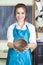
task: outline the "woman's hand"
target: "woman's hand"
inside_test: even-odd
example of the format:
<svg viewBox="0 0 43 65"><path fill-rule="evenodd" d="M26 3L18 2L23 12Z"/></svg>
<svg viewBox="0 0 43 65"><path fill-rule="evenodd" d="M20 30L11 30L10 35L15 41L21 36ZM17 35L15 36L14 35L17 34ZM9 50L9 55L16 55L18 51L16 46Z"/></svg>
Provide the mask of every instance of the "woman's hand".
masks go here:
<svg viewBox="0 0 43 65"><path fill-rule="evenodd" d="M19 51L19 50L14 48L14 51L15 49L18 53Z"/></svg>
<svg viewBox="0 0 43 65"><path fill-rule="evenodd" d="M27 44L27 46L22 49L25 51L27 51L29 48L29 44Z"/></svg>

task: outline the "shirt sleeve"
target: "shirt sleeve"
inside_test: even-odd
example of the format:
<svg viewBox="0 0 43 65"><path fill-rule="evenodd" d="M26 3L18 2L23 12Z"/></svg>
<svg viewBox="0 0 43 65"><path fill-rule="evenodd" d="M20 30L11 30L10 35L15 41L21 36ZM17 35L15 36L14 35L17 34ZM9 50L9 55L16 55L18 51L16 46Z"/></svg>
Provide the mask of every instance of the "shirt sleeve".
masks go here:
<svg viewBox="0 0 43 65"><path fill-rule="evenodd" d="M36 35L35 26L29 23L26 23L28 27L30 34L29 42L32 43L38 44L36 42Z"/></svg>
<svg viewBox="0 0 43 65"><path fill-rule="evenodd" d="M30 34L30 43L35 43L36 45L36 36L35 27L33 27L35 26L31 27L30 31L31 29Z"/></svg>
<svg viewBox="0 0 43 65"><path fill-rule="evenodd" d="M30 43L32 43L36 44L37 47L36 39L36 35L35 28L33 25L30 30L30 40L29 38ZM35 49L31 49L31 53L33 50Z"/></svg>
<svg viewBox="0 0 43 65"><path fill-rule="evenodd" d="M13 31L12 27L9 27L7 33L7 38L8 42L12 42L13 44Z"/></svg>

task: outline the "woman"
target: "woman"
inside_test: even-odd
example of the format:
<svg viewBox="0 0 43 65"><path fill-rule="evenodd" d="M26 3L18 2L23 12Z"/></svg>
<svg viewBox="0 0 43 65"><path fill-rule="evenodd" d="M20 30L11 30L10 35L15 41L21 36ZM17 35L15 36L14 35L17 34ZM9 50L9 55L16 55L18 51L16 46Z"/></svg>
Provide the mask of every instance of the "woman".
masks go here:
<svg viewBox="0 0 43 65"><path fill-rule="evenodd" d="M31 49L35 49L36 47L36 37L35 30L34 26L26 21L27 17L27 9L25 5L23 4L17 4L15 7L14 14L16 21L16 23L12 24L8 29L7 36L8 40L8 44L7 44L9 48L8 53L8 55L6 65L32 65L32 58L31 53ZM14 44L18 39L22 39L26 41L27 41L28 45L26 47L23 52L19 52L15 50L18 50L14 48Z"/></svg>

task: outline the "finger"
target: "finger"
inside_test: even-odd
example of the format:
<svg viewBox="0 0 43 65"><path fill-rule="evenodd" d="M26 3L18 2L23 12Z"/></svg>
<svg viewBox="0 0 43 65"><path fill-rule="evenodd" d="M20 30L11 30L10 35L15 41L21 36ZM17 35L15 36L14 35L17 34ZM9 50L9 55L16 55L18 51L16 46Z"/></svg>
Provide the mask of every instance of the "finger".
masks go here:
<svg viewBox="0 0 43 65"><path fill-rule="evenodd" d="M28 50L24 50L24 52L26 51Z"/></svg>
<svg viewBox="0 0 43 65"><path fill-rule="evenodd" d="M19 52L20 51L14 48L14 50L15 50Z"/></svg>
<svg viewBox="0 0 43 65"><path fill-rule="evenodd" d="M27 51L29 49L27 45L26 47L23 48L24 51Z"/></svg>
<svg viewBox="0 0 43 65"><path fill-rule="evenodd" d="M23 48L25 49L23 50L29 49L27 46Z"/></svg>

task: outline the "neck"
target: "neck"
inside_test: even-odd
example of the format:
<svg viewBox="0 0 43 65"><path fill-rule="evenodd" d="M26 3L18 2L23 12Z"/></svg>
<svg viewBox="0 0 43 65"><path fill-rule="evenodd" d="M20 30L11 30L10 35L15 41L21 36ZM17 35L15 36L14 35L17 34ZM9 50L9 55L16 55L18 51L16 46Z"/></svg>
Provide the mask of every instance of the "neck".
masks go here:
<svg viewBox="0 0 43 65"><path fill-rule="evenodd" d="M24 26L25 22L23 20L22 22L18 22L18 24L20 27L21 28Z"/></svg>

